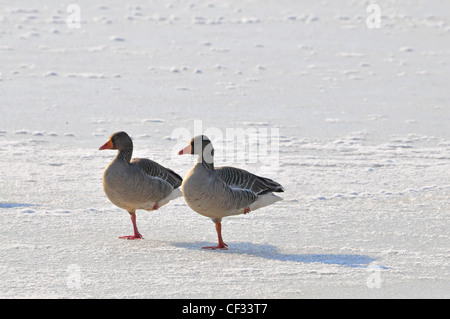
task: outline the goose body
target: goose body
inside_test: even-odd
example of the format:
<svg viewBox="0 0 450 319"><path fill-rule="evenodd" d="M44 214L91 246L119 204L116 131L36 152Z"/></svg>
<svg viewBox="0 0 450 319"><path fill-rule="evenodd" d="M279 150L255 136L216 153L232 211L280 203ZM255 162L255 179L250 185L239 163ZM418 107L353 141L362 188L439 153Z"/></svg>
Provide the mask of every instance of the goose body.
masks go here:
<svg viewBox="0 0 450 319"><path fill-rule="evenodd" d="M269 205L283 199L273 192L283 192L284 190L282 186L273 180L255 175L245 170L227 166L215 168L213 161L213 155L214 151L211 143L206 136L197 136L191 140L190 144L186 148L179 152L179 154L194 154L199 155L198 161L194 166L186 175L182 182L181 189L184 198L189 207L201 215L211 218L215 222L219 240L219 245L212 247L203 247L214 249L226 249L227 245L223 242L221 234L221 224L222 218L233 215L244 214Z"/></svg>
<svg viewBox="0 0 450 319"><path fill-rule="evenodd" d="M197 163L186 175L182 184L181 189L186 202L193 210L202 215L218 221L225 217L233 215L243 214L271 204L283 199L270 192L260 194L256 191L252 189L251 185L246 185L251 179L258 180L262 178L243 170L231 167L220 167L213 170L204 167L201 163ZM232 173L238 176L244 176L250 180L244 180L244 183L234 184L226 173Z"/></svg>
<svg viewBox="0 0 450 319"><path fill-rule="evenodd" d="M109 200L115 205L128 211L143 210L154 210L166 204L172 199L181 196L179 186L181 182L171 183L165 179L164 171L168 170L157 163L148 159L133 159L128 163L116 157L107 167L103 174L103 185L104 191ZM155 168L153 172L147 169ZM174 172L169 172L165 174L170 174Z"/></svg>
<svg viewBox="0 0 450 319"><path fill-rule="evenodd" d="M176 198L182 196L179 186L181 185L182 178L173 171L151 160L142 158L136 158L132 159L133 145L130 137L124 132L118 132L110 136L110 139L99 149L114 149L118 150L117 155L105 169L103 175L103 188L106 195L113 204L128 211L132 219L134 230L134 236L124 236L119 238L133 239L142 238L142 235L138 232L136 222L136 210L155 210L166 204L171 200Z"/></svg>

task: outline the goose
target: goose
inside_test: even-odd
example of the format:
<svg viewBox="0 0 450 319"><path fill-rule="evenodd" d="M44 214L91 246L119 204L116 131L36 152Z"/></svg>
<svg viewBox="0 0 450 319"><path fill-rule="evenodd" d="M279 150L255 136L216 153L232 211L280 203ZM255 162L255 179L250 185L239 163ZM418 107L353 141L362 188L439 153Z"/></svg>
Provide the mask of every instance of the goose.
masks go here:
<svg viewBox="0 0 450 319"><path fill-rule="evenodd" d="M218 238L218 246L213 246L201 247L204 249L218 249L227 250L228 245L224 243L222 236L222 218L233 215L244 214L269 205L283 199L273 192L283 192L284 190L280 184L270 179L258 176L242 169L227 166L214 168L214 149L211 142L207 136L203 135L199 135L191 139L190 143L178 153L179 155L188 154L198 155L198 161L186 175L181 184L181 191L186 202L190 208L201 215L211 218L215 225Z"/></svg>
<svg viewBox="0 0 450 319"><path fill-rule="evenodd" d="M134 235L128 236L121 236L120 239L142 239L143 237L138 230L136 220L136 210L140 209L150 211L156 210L174 199L182 196L179 186L181 185L182 179L179 175L172 170L161 165L149 159L141 158L132 158L133 147L133 143L129 135L124 131L113 133L107 142L98 149L105 150L110 149L117 150L117 154L110 164L105 169L103 175L103 188L106 195L111 202L118 207L127 210L130 215L134 231Z"/></svg>

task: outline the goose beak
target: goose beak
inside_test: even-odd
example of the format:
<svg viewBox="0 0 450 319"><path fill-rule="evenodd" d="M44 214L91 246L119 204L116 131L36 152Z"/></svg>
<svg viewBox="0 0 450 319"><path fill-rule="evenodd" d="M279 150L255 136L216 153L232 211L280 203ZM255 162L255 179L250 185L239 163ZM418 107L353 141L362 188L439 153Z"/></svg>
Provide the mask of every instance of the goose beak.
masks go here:
<svg viewBox="0 0 450 319"><path fill-rule="evenodd" d="M178 155L188 154L192 154L192 149L191 144L188 144L185 148L179 151Z"/></svg>
<svg viewBox="0 0 450 319"><path fill-rule="evenodd" d="M100 147L99 150L112 149L114 148L113 144L111 140L108 140L105 144Z"/></svg>

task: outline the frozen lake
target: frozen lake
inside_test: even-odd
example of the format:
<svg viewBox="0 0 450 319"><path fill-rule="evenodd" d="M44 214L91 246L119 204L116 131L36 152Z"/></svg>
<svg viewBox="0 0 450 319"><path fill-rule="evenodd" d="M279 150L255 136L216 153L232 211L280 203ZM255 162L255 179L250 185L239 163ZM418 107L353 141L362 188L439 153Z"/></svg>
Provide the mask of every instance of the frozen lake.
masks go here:
<svg viewBox="0 0 450 319"><path fill-rule="evenodd" d="M29 0L0 6L0 224L0 298L450 298L450 224L450 95L448 76L450 72L450 4L442 1L380 1L380 27L371 28L366 1L243 1L103 1L76 1L74 8L56 1L43 1L41 5ZM217 147L216 163L244 168L275 180L284 186L283 201L251 213L223 219L223 240L230 246L228 251L202 251L201 246L217 243L213 222L189 209L181 197L155 212L137 211L137 221L145 240L131 241L117 239L133 231L128 214L110 203L102 190L102 172L116 153L97 150L113 132L124 130L134 138L134 156L151 158L184 176L194 163L194 158L174 155L196 133L205 132ZM235 143L232 133L242 131L247 139L243 145ZM247 155L256 155L254 162Z"/></svg>

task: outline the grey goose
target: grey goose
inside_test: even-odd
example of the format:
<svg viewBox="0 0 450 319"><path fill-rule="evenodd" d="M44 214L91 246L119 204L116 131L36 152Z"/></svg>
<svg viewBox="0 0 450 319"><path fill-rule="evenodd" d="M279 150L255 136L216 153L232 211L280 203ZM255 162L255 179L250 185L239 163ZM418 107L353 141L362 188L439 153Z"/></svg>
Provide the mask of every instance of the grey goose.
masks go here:
<svg viewBox="0 0 450 319"><path fill-rule="evenodd" d="M141 158L132 158L133 148L133 142L129 135L125 132L118 132L111 135L109 139L99 150L112 149L117 151L117 155L105 169L103 175L103 188L106 195L113 204L123 209L127 210L130 215L133 225L134 235L119 237L123 239L140 239L144 237L138 231L136 220L136 210L145 210L152 211L161 207L176 198L182 196L180 189L182 178L172 170L161 165L149 159Z"/></svg>
<svg viewBox="0 0 450 319"><path fill-rule="evenodd" d="M268 178L257 176L245 170L227 166L214 168L214 150L211 141L205 135L200 135L191 139L190 143L178 153L179 155L188 154L198 155L198 161L186 175L183 180L181 186L181 191L186 202L191 209L204 216L211 218L215 224L218 237L218 246L202 247L206 249L227 249L228 245L223 242L222 235L222 228L221 224L222 218L233 215L244 214L269 205L283 199L273 192L283 192L284 190L280 184Z"/></svg>

